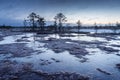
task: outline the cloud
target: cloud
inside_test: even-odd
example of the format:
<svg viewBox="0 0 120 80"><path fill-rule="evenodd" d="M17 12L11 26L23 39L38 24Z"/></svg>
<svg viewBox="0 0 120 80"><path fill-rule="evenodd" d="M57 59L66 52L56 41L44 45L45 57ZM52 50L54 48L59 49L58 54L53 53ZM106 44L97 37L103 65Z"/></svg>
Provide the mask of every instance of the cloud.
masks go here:
<svg viewBox="0 0 120 80"><path fill-rule="evenodd" d="M73 20L76 20L77 17L75 16L81 16L86 17L86 16L88 17L88 21L97 20L99 20L100 15L112 14L113 15L120 13L120 11L118 11L120 8L120 4L119 6L120 0L1 0L0 3L0 19L2 22L2 19L6 20L5 22L9 21L9 19L16 20L21 20L23 19L32 12L35 12L41 16L45 17L48 20L53 20L53 18L57 13L61 12L65 14L67 16L73 18ZM92 15L95 13L97 13L98 17L97 15L97 18L91 18L91 16L94 17L96 17L96 15ZM116 16L120 17L119 15ZM81 18L81 19L85 20L82 18Z"/></svg>
<svg viewBox="0 0 120 80"><path fill-rule="evenodd" d="M88 21L97 20L99 19L99 17L95 17L93 18L89 18Z"/></svg>

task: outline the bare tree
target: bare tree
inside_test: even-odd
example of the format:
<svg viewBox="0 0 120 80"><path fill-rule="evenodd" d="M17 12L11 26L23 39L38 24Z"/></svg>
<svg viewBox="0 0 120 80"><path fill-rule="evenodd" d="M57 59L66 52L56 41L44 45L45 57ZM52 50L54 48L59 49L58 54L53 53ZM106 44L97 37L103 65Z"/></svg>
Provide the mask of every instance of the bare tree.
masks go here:
<svg viewBox="0 0 120 80"><path fill-rule="evenodd" d="M27 20L25 18L23 22L25 30L26 31L27 24Z"/></svg>
<svg viewBox="0 0 120 80"><path fill-rule="evenodd" d="M95 33L97 33L98 29L98 27L96 23L97 22L94 23Z"/></svg>
<svg viewBox="0 0 120 80"><path fill-rule="evenodd" d="M120 23L118 22L116 22L116 26L119 27L120 27Z"/></svg>
<svg viewBox="0 0 120 80"><path fill-rule="evenodd" d="M39 16L39 15L37 16L38 20L37 21L41 29L41 31L44 31L45 23L45 19Z"/></svg>
<svg viewBox="0 0 120 80"><path fill-rule="evenodd" d="M54 22L55 32L57 32L57 21L55 20Z"/></svg>
<svg viewBox="0 0 120 80"><path fill-rule="evenodd" d="M34 31L34 29L36 26L36 22L37 14L33 12L32 12L28 17L32 26L32 30Z"/></svg>
<svg viewBox="0 0 120 80"><path fill-rule="evenodd" d="M81 27L81 23L79 19L77 22L78 28L78 34L79 32Z"/></svg>
<svg viewBox="0 0 120 80"><path fill-rule="evenodd" d="M119 29L120 29L120 23L118 22L116 22L116 27L114 29L114 33L116 33L116 30Z"/></svg>
<svg viewBox="0 0 120 80"><path fill-rule="evenodd" d="M62 31L63 23L64 22L66 22L67 21L65 15L62 13L58 13L54 18L56 22L58 22L59 33L60 32Z"/></svg>
<svg viewBox="0 0 120 80"><path fill-rule="evenodd" d="M27 25L27 20L25 18L23 22L25 28Z"/></svg>

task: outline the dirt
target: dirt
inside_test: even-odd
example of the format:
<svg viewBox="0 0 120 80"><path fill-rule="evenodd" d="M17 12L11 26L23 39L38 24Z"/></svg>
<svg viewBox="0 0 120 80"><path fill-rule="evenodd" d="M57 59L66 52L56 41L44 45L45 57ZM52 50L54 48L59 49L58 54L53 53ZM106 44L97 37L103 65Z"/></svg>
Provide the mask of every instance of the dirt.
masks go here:
<svg viewBox="0 0 120 80"><path fill-rule="evenodd" d="M106 71L99 68L95 69L98 70L98 71L107 75L113 75L111 73Z"/></svg>
<svg viewBox="0 0 120 80"><path fill-rule="evenodd" d="M120 47L120 45L112 45L110 46L116 47Z"/></svg>
<svg viewBox="0 0 120 80"><path fill-rule="evenodd" d="M116 66L119 70L120 68L120 64L116 64Z"/></svg>
<svg viewBox="0 0 120 80"><path fill-rule="evenodd" d="M64 39L53 39L55 40L50 40L46 41L47 45L46 43L45 47L51 49L56 53L60 53L66 51L68 51L71 55L75 55L75 56L79 57L79 55L84 56L88 54L87 50L85 50L85 48L78 44L70 43L65 43L70 40L66 39L68 40Z"/></svg>
<svg viewBox="0 0 120 80"><path fill-rule="evenodd" d="M110 52L108 53L115 52L119 52L120 50L116 49L111 48L113 47L100 46L98 44L97 48L98 48L105 51Z"/></svg>
<svg viewBox="0 0 120 80"><path fill-rule="evenodd" d="M63 72L54 73L50 74L48 73L44 73L40 71L31 71L34 73L40 76L47 76L43 79L46 80L89 80L89 77L87 75L86 77L80 74L75 73Z"/></svg>
<svg viewBox="0 0 120 80"><path fill-rule="evenodd" d="M63 72L53 73L49 73L41 71L33 70L32 67L33 67L32 64L28 63L22 63L20 64L14 61L4 60L5 61L1 61L0 64L0 80L65 80L63 79L68 80L89 80L89 78L90 77L86 76L76 73Z"/></svg>
<svg viewBox="0 0 120 80"><path fill-rule="evenodd" d="M34 51L35 52L33 49L26 47L25 48L25 43L12 43L14 44L10 44L0 45L1 49L0 47L0 54L12 54L12 57L23 57L31 55Z"/></svg>

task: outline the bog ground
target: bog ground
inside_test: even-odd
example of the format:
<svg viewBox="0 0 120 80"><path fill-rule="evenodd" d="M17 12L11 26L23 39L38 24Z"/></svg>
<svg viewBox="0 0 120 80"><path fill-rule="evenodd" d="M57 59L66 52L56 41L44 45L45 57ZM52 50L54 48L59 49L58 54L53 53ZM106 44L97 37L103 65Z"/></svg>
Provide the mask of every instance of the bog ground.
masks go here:
<svg viewBox="0 0 120 80"><path fill-rule="evenodd" d="M0 80L90 80L119 80L120 78L120 65L119 67L120 61L120 36L118 35L97 35L77 34L72 33L70 34L42 34L30 33L16 32L12 32L9 30L3 31L5 30L1 30L0 35Z"/></svg>

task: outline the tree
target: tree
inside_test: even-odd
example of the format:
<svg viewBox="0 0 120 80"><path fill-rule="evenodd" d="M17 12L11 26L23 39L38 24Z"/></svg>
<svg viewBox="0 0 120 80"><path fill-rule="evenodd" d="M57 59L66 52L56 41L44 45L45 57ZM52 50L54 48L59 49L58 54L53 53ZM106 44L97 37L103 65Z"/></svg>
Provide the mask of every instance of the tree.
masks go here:
<svg viewBox="0 0 120 80"><path fill-rule="evenodd" d="M27 21L25 18L23 22L25 29L26 32Z"/></svg>
<svg viewBox="0 0 120 80"><path fill-rule="evenodd" d="M96 23L94 23L95 33L97 33L98 27Z"/></svg>
<svg viewBox="0 0 120 80"><path fill-rule="evenodd" d="M120 23L118 22L116 22L116 27L114 29L114 33L116 33L116 30L119 29L120 29Z"/></svg>
<svg viewBox="0 0 120 80"><path fill-rule="evenodd" d="M57 21L55 20L54 22L55 32L57 32Z"/></svg>
<svg viewBox="0 0 120 80"><path fill-rule="evenodd" d="M116 26L119 27L120 27L120 23L118 22L116 22Z"/></svg>
<svg viewBox="0 0 120 80"><path fill-rule="evenodd" d="M37 21L41 29L41 31L44 31L45 21L46 20L38 15L37 18L39 19Z"/></svg>
<svg viewBox="0 0 120 80"><path fill-rule="evenodd" d="M66 18L64 14L63 16L63 13L58 13L54 18L57 23L58 21L58 28L60 33L62 31L63 23L64 22L66 22Z"/></svg>
<svg viewBox="0 0 120 80"><path fill-rule="evenodd" d="M81 23L79 19L77 23L78 27L78 34L81 27Z"/></svg>
<svg viewBox="0 0 120 80"><path fill-rule="evenodd" d="M65 31L70 32L71 26L70 28L70 23L67 23L66 26Z"/></svg>
<svg viewBox="0 0 120 80"><path fill-rule="evenodd" d="M37 14L33 12L32 12L28 17L32 26L32 30L34 31L34 29L36 26L36 22Z"/></svg>
<svg viewBox="0 0 120 80"><path fill-rule="evenodd" d="M25 18L23 22L25 28L27 25L27 20Z"/></svg>

